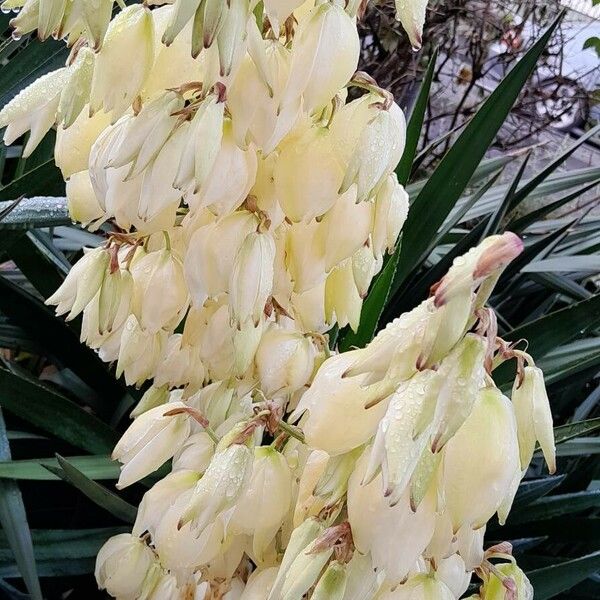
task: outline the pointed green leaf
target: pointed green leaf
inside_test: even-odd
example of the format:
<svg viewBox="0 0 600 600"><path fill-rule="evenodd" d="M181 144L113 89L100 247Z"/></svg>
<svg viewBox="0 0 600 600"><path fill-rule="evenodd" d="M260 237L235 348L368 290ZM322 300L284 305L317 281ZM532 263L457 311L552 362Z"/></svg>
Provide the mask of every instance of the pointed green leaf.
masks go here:
<svg viewBox="0 0 600 600"><path fill-rule="evenodd" d="M118 438L116 432L98 418L83 409L74 402L43 384L38 380L0 368L0 406L35 426L79 448L98 454L110 452Z"/></svg>
<svg viewBox="0 0 600 600"><path fill-rule="evenodd" d="M424 77L421 84L418 96L407 124L406 133L406 140L403 155L397 168L396 173L400 184L404 185L408 182L412 169L413 162L415 157L430 93L431 85L435 71L438 53L437 47L432 54Z"/></svg>
<svg viewBox="0 0 600 600"><path fill-rule="evenodd" d="M582 557L528 572L527 575L535 590L535 600L545 600L556 597L557 595L570 589L577 584L600 570L600 551Z"/></svg>
<svg viewBox="0 0 600 600"><path fill-rule="evenodd" d="M33 600L42 600L42 595L38 577L32 541L22 496L17 483L13 480L8 479L0 481L0 523L15 561L18 566L19 572ZM10 450L3 415L0 409L0 460L11 460ZM4 391L0 391L1 396Z"/></svg>
<svg viewBox="0 0 600 600"><path fill-rule="evenodd" d="M402 248L399 260L396 278L398 282L403 282L411 270L415 260L419 258L460 197L485 153L491 144L531 73L562 17L562 13L542 36L520 60L488 98L444 157L413 203L404 228Z"/></svg>
<svg viewBox="0 0 600 600"><path fill-rule="evenodd" d="M64 458L57 454L56 457L60 467L46 466L46 468L59 477L74 486L93 502L119 519L127 523L133 524L135 520L137 509L110 490L94 481L88 477Z"/></svg>

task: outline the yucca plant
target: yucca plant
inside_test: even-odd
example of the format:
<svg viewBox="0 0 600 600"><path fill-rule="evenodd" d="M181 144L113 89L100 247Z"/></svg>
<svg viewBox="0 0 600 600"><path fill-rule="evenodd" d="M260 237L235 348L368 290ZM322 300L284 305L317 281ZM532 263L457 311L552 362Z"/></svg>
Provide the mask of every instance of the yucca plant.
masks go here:
<svg viewBox="0 0 600 600"><path fill-rule="evenodd" d="M524 178L527 154L488 159L486 153L551 36L556 22L519 62L480 109L432 173L425 180L414 177L425 153L416 152L435 63L433 55L407 126L406 145L395 174L410 196L410 210L399 242L371 284L354 332L347 326L330 330L326 338L332 350L364 349L386 325L423 302L457 259L490 235L514 232L524 238L524 251L505 269L489 301L498 319L498 334L508 343L527 339L527 350L544 372L555 423L558 462L556 475L546 476L539 448L520 486L505 526L493 521L487 527L486 548L509 539L513 552L535 589L535 598L596 598L600 593L600 530L597 517L600 495L596 488L600 422L596 377L600 367L600 300L596 294L600 221L593 213L558 219L549 218L553 211L594 188L600 181L600 168L592 167L573 173L558 170L571 153L595 132L589 132L532 177ZM110 537L130 531L143 494L169 471L163 467L120 492L113 484L125 475L110 455L121 434L129 427L129 412L149 388L129 386L91 350L79 342L81 318L66 322L43 303L63 282L72 265L80 259L83 247L101 248L113 224L93 233L71 223L61 176L52 159L53 138L51 132L29 158L18 158L22 143L5 148L1 212L0 337L0 404L1 408L0 517L1 526L0 587L7 597L22 598L20 578L31 597L92 597L97 587L92 574L98 551ZM0 50L0 96L2 105L38 76L63 65L68 51L58 41L14 40L7 32ZM313 591L313 598L328 585L339 586L342 556L329 567ZM516 372L507 363L493 370L494 381L504 393L510 391ZM500 183L503 167L520 160L517 174L507 183ZM530 198L542 199L541 207L527 214L519 210ZM281 435L302 435L295 427L279 423ZM502 598L503 590L494 591L490 582L484 598ZM343 528L336 531L338 546L345 534ZM475 579L467 593L476 593Z"/></svg>

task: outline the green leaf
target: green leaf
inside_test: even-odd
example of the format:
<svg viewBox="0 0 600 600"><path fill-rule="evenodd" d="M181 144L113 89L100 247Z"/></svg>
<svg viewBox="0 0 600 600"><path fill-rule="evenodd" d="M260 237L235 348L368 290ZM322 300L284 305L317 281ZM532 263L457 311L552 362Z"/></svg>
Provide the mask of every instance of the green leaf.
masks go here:
<svg viewBox="0 0 600 600"><path fill-rule="evenodd" d="M428 102L437 60L438 52L437 47L432 54L416 100L406 128L406 139L404 151L396 172L400 184L404 185L408 182L412 169L413 162L415 157Z"/></svg>
<svg viewBox="0 0 600 600"><path fill-rule="evenodd" d="M15 561L18 566L20 574L33 600L42 600L42 595L38 577L32 541L22 496L17 483L13 480L7 479L0 482L0 523ZM0 410L0 458L4 460L11 460L10 450L3 416ZM0 390L0 395L4 394Z"/></svg>
<svg viewBox="0 0 600 600"><path fill-rule="evenodd" d="M353 347L357 347L362 348L373 339L381 316L384 308L387 302L397 264L399 252L397 247L394 254L389 257L385 266L376 278L362 307L360 323L356 333L351 331L344 336L339 344L340 350L345 351Z"/></svg>
<svg viewBox="0 0 600 600"><path fill-rule="evenodd" d="M19 480L32 480L36 481L59 480L61 479L44 467L48 466L56 468L61 467L55 457L23 460L0 461L0 479L9 478ZM85 455L68 457L69 462L87 477L93 480L114 480L118 479L120 471L119 463L113 460L107 455L102 456L98 455L93 456Z"/></svg>
<svg viewBox="0 0 600 600"><path fill-rule="evenodd" d="M591 434L596 431L600 430L600 417L588 420L571 423L555 427L554 429L555 441L557 445L572 439Z"/></svg>
<svg viewBox="0 0 600 600"><path fill-rule="evenodd" d="M43 349L60 364L69 367L74 372L100 395L115 404L126 392L126 388L117 382L94 351L80 343L76 331L61 319L55 317L52 310L15 284L0 275L0 312L10 318L12 324L17 325L32 336ZM110 407L107 405L107 414L110 414Z"/></svg>
<svg viewBox="0 0 600 600"><path fill-rule="evenodd" d="M38 560L57 559L95 558L100 548L108 538L118 534L128 532L130 528L122 527L108 527L104 528L59 530L54 529L46 530L31 530L35 555ZM4 534L0 531L0 562L7 562L11 560L11 552Z"/></svg>
<svg viewBox="0 0 600 600"><path fill-rule="evenodd" d="M503 220L507 213L511 205L517 188L522 178L527 165L531 156L531 152L528 152L523 160L508 189L503 200L498 205L491 217L482 236L482 239L499 231Z"/></svg>
<svg viewBox="0 0 600 600"><path fill-rule="evenodd" d="M588 273L596 273L600 271L600 256L596 255L579 255L575 256L557 256L537 261L523 267L522 272L538 272L545 273L549 272L560 273L577 272L582 271Z"/></svg>
<svg viewBox="0 0 600 600"><path fill-rule="evenodd" d="M496 135L534 68L539 58L562 17L562 12L544 34L516 64L507 76L488 98L444 157L413 203L404 228L402 246L396 278L397 282L403 282L411 270L415 262L421 255L460 197L480 162Z"/></svg>
<svg viewBox="0 0 600 600"><path fill-rule="evenodd" d="M64 196L65 192L65 184L60 171L55 165L53 160L49 160L25 172L0 190L0 200L11 200L23 195L30 197L38 196L43 197ZM71 220L66 221L61 217L60 224L65 224Z"/></svg>
<svg viewBox="0 0 600 600"><path fill-rule="evenodd" d="M570 589L578 583L600 570L600 551L582 557L528 572L527 575L534 588L536 600L546 600L554 597L561 593Z"/></svg>
<svg viewBox="0 0 600 600"><path fill-rule="evenodd" d="M46 466L47 469L65 481L69 483L78 489L93 502L124 522L133 524L136 517L137 509L110 490L92 480L64 458L57 454L56 457L60 467Z"/></svg>
<svg viewBox="0 0 600 600"><path fill-rule="evenodd" d="M600 322L600 293L587 300L582 301L557 311L514 329L504 337L509 341L517 341L523 338L528 341L528 351L536 360L549 353L552 349L557 348L586 333Z"/></svg>
<svg viewBox="0 0 600 600"><path fill-rule="evenodd" d="M48 40L42 44L38 40L32 39L26 47L19 51L15 58L4 65L0 71L0 107L2 107L20 91L42 75L56 69L63 67L68 56L69 50L62 41L54 40Z"/></svg>
<svg viewBox="0 0 600 600"><path fill-rule="evenodd" d="M39 577L66 577L84 575L89 574L94 572L95 562L95 558L59 559L49 559L37 561ZM0 577L5 578L12 578L19 577L19 573L15 566L13 561L9 561L0 563Z"/></svg>
<svg viewBox="0 0 600 600"><path fill-rule="evenodd" d="M584 143L600 131L600 125L597 125L580 137L566 150L557 157L541 171L531 179L521 188L514 194L510 206L511 210L515 208L526 198L542 183L552 174L556 172L559 167Z"/></svg>
<svg viewBox="0 0 600 600"><path fill-rule="evenodd" d="M116 432L103 422L64 396L44 385L38 380L28 379L23 375L0 368L0 405L27 422L77 447L96 454L103 454L111 451L118 438Z"/></svg>
<svg viewBox="0 0 600 600"><path fill-rule="evenodd" d="M42 196L34 197L25 198L0 221L0 230L7 229L27 229L35 227L46 227L51 226L66 225L71 223L67 208L66 198L62 197ZM14 200L7 200L0 203L0 211L5 210L13 204ZM31 193L29 189L26 189L27 194ZM4 190L0 190L1 196Z"/></svg>
<svg viewBox="0 0 600 600"><path fill-rule="evenodd" d="M600 506L600 490L595 491L588 491L557 495L538 499L527 506L517 511L512 511L509 516L507 523L511 525L532 521L544 520L572 514Z"/></svg>
<svg viewBox="0 0 600 600"><path fill-rule="evenodd" d="M541 207L511 221L507 227L507 230L517 233L522 231L532 224L540 221L546 216L556 210L572 201L581 195L594 188L600 183L600 180L596 180L591 183L580 188L564 196L553 202L548 203Z"/></svg>
<svg viewBox="0 0 600 600"><path fill-rule="evenodd" d="M554 489L564 481L566 475L556 475L534 480L526 481L522 482L519 487L513 503L512 512L518 511L523 507L544 496Z"/></svg>

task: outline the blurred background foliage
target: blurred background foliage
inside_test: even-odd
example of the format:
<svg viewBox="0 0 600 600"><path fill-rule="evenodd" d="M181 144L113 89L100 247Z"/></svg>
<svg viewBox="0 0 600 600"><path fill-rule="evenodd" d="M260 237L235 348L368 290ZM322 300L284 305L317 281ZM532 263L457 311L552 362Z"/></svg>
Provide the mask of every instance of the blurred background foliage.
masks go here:
<svg viewBox="0 0 600 600"><path fill-rule="evenodd" d="M560 20L560 3L444 0L430 3L425 48L415 54L392 17L390 2L372 2L362 24L362 67L393 92L410 116L406 152L397 170L411 197L411 212L397 249L371 287L358 332L331 331L331 341L341 349L364 345L387 322L419 303L456 257L490 234L510 229L525 238L525 250L504 275L491 302L499 314L500 335L511 341L527 338L530 351L545 371L556 425L559 474L549 477L536 458L520 489L506 527L489 526L488 541L512 540L517 557L536 587L536 600L551 598L594 599L600 597L600 300L600 213L597 199L600 171L596 102L599 64L587 72L587 62L564 68L567 59L599 29L597 19L571 10ZM28 160L20 158L23 141L0 149L0 422L0 598L101 598L92 575L95 554L104 541L133 522L135 507L153 478L117 494L113 490L119 467L108 458L114 442L127 425L129 409L142 391L128 388L78 338L79 320L67 324L44 305L84 248L101 244L104 238L73 225L67 216L62 178L52 159L54 136L52 131ZM62 66L68 53L61 42L11 38L6 14L1 14L0 29L0 106L42 73ZM508 366L493 373L505 390L512 377ZM580 0L592 10L592 0Z"/></svg>

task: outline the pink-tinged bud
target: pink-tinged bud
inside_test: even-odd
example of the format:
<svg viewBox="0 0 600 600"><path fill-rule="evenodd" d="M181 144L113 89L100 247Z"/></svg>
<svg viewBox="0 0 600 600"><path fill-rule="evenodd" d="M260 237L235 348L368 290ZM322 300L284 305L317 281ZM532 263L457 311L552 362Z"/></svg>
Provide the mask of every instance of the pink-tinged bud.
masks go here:
<svg viewBox="0 0 600 600"><path fill-rule="evenodd" d="M456 296L473 292L483 284L486 279L491 278L493 286L502 271L523 249L523 243L517 235L507 232L502 235L490 237L464 255L455 259L452 266L444 278L434 287L433 292L436 307L443 306ZM486 299L482 299L478 304L483 304ZM489 288L487 295L492 292Z"/></svg>

